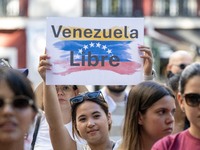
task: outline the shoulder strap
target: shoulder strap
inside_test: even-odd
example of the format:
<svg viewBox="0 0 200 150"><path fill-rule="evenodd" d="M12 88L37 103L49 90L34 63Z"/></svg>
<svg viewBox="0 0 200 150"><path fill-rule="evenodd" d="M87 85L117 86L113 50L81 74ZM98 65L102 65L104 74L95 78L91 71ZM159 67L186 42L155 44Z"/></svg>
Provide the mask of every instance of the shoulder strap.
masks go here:
<svg viewBox="0 0 200 150"><path fill-rule="evenodd" d="M114 149L116 142L113 141L112 150Z"/></svg>
<svg viewBox="0 0 200 150"><path fill-rule="evenodd" d="M42 116L40 112L39 113L39 114L37 118L34 131L33 136L33 138L31 144L31 150L34 150L34 148L37 136L40 124L41 119L41 115Z"/></svg>

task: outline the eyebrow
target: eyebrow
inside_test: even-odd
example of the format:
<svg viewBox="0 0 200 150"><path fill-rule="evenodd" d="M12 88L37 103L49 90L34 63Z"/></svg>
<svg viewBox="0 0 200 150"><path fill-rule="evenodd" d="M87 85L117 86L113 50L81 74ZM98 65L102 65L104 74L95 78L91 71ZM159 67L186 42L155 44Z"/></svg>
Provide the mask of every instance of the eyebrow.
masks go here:
<svg viewBox="0 0 200 150"><path fill-rule="evenodd" d="M96 111L92 113L92 115L96 114L100 114L100 112L98 111Z"/></svg>
<svg viewBox="0 0 200 150"><path fill-rule="evenodd" d="M161 108L157 108L156 111L160 110L164 110L162 109L167 110L171 110L165 107L159 107ZM173 107L172 110L175 110L176 108L177 107Z"/></svg>
<svg viewBox="0 0 200 150"><path fill-rule="evenodd" d="M97 114L102 114L98 111L94 111L93 113L92 111L92 115ZM83 114L83 115L78 116L78 119L82 117L83 117L87 116Z"/></svg>

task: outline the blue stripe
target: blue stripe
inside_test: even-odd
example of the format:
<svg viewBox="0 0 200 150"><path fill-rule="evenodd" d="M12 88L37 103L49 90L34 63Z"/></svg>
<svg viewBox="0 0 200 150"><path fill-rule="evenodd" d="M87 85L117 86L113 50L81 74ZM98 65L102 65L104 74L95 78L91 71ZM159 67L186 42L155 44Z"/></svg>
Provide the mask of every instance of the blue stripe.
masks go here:
<svg viewBox="0 0 200 150"><path fill-rule="evenodd" d="M81 58L82 54L80 52L81 48L85 55L85 59L86 61L88 57L87 53L91 51L92 55L97 55L99 58L100 60L101 56L107 56L111 57L113 55L117 56L121 59L119 60L125 62L129 61L133 61L130 59L132 58L130 53L128 53L127 49L131 49L132 48L128 45L133 41L61 41L54 43L54 46L59 49L65 51L73 51L74 53L74 55L79 55ZM63 55L61 57L67 57L70 55ZM108 61L109 59L110 58L105 59ZM98 48L98 43L100 44ZM111 52L109 55L109 51ZM75 59L78 60L80 59ZM93 44L95 45L92 45Z"/></svg>

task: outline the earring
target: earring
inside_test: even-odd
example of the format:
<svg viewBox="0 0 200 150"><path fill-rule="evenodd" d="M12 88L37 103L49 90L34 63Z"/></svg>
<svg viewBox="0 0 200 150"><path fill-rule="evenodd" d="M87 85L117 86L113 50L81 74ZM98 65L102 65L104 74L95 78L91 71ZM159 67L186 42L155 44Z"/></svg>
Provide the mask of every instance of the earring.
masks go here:
<svg viewBox="0 0 200 150"><path fill-rule="evenodd" d="M181 108L183 112L185 112L185 108L183 107Z"/></svg>

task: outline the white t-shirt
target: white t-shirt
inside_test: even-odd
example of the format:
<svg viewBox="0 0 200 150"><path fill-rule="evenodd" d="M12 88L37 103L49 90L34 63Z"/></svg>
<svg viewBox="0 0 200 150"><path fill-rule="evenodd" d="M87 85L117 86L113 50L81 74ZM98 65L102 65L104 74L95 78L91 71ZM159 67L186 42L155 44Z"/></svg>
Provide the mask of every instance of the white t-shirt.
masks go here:
<svg viewBox="0 0 200 150"><path fill-rule="evenodd" d="M83 144L77 143L77 150L92 150L90 148L87 144ZM120 140L116 142L115 141L115 145L112 150L117 150L118 149L121 142L121 140Z"/></svg>
<svg viewBox="0 0 200 150"><path fill-rule="evenodd" d="M39 128L38 133L35 144L34 150L53 150L53 149L50 138L49 131L49 126L44 113L43 111L41 118L41 120ZM89 146L88 146L86 141L81 138L77 138L75 137L76 144L77 146L77 150L90 150ZM28 137L25 141L25 150L30 150L31 148L31 144L33 136L35 122L33 126L31 129L30 129ZM72 122L68 123L69 124L64 125L69 132L70 135L72 139L74 139L72 133ZM119 141L117 142L115 142L115 146L114 146L113 150L117 150L117 149L119 145ZM36 123L36 118L35 121Z"/></svg>
<svg viewBox="0 0 200 150"><path fill-rule="evenodd" d="M42 114L39 128L38 133L35 144L34 150L53 150L53 149L50 138L49 131L49 126L44 113L43 111ZM32 127L29 132L28 138L25 141L25 150L30 150L31 148L31 144L33 136L34 128L34 127ZM73 140L72 131L72 124L71 122L69 123L65 125L64 125L67 129L68 130L71 137ZM85 145L86 143L83 139L79 138L81 139L75 138L75 140L78 144L76 145L80 144L81 145ZM79 150L78 147L77 150ZM36 123L36 118L35 121ZM35 122L34 125L35 126Z"/></svg>

